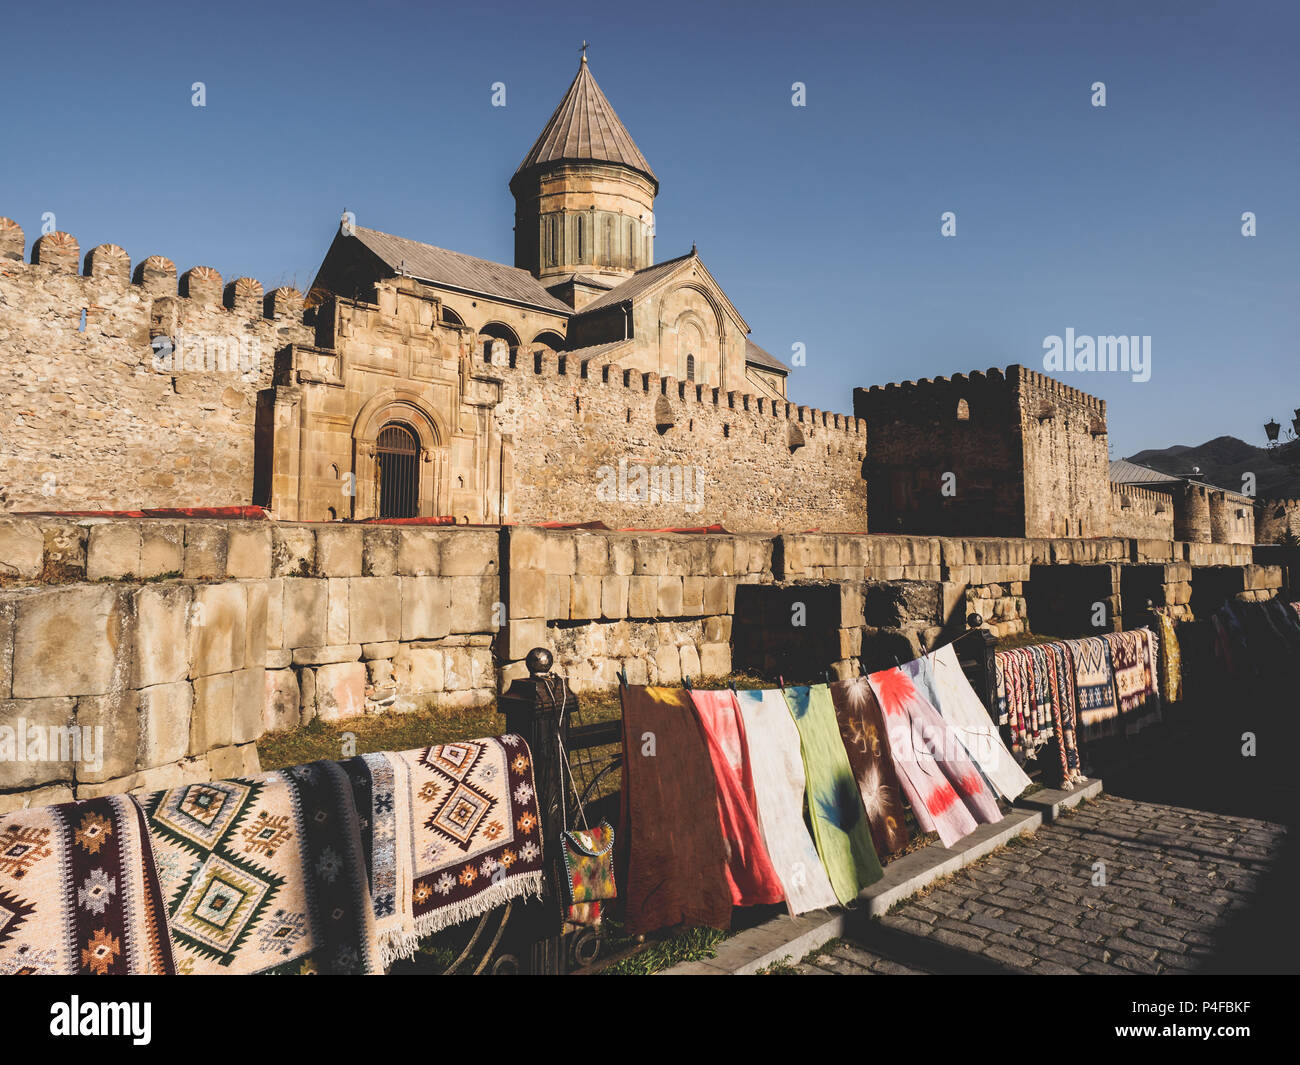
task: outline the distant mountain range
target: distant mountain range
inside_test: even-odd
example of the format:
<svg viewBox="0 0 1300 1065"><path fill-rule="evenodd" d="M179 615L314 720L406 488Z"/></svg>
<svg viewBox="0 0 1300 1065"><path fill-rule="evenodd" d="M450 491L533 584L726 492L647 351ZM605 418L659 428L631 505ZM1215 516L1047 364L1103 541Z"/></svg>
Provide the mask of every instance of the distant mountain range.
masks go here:
<svg viewBox="0 0 1300 1065"><path fill-rule="evenodd" d="M1300 440L1284 444L1273 450L1252 445L1232 436L1220 436L1197 446L1176 445L1165 449L1149 449L1127 457L1131 462L1152 468L1164 473L1186 476L1235 491L1242 491L1244 473L1255 473L1257 498L1300 498Z"/></svg>

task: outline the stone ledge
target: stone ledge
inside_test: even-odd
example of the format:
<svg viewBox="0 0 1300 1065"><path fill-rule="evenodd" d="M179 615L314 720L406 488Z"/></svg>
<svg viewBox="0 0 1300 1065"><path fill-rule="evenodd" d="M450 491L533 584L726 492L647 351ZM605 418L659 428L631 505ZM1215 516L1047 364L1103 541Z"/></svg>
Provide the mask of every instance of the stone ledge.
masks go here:
<svg viewBox="0 0 1300 1065"><path fill-rule="evenodd" d="M1093 798L1101 794L1103 790L1103 781L1099 778L1094 778L1072 789L1043 789L1029 796L1016 799L1016 806L1040 812L1044 822L1049 823L1058 820L1062 811L1077 806L1086 799Z"/></svg>

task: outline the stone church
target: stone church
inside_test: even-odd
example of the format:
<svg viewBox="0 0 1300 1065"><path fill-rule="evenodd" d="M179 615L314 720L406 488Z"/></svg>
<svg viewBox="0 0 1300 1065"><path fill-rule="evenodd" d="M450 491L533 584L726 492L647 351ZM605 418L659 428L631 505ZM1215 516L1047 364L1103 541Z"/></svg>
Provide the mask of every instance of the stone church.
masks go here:
<svg viewBox="0 0 1300 1065"><path fill-rule="evenodd" d="M316 326L316 344L291 346L278 365L271 409L258 431L273 437L269 502L280 519L449 516L461 521L495 522L509 517L513 436L542 428L522 422L509 434L500 426L504 371L524 361L562 356L566 373L586 377L589 365L605 374L637 371L697 388L784 403L787 367L749 339L749 326L694 250L659 263L654 259L656 175L593 77L585 55L568 90L509 183L515 202L515 265L500 264L361 226L345 216L308 295L308 320Z"/></svg>

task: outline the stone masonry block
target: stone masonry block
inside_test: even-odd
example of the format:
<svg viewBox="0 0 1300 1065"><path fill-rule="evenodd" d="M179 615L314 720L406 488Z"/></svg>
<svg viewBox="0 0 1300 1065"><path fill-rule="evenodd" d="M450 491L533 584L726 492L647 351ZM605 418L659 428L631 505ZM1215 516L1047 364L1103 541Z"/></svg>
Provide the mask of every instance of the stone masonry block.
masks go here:
<svg viewBox="0 0 1300 1065"><path fill-rule="evenodd" d="M76 765L77 781L100 782L129 774L137 770L140 757L141 735L138 691L127 690L122 692L82 697L77 701L76 717L78 727L84 731L87 727L93 729L97 747L102 737L102 749L99 764L90 764L84 759Z"/></svg>
<svg viewBox="0 0 1300 1065"><path fill-rule="evenodd" d="M365 664L357 662L322 665L315 670L315 686L316 714L322 719L328 721L345 719L363 714L365 707L365 689L367 677Z"/></svg>
<svg viewBox="0 0 1300 1065"><path fill-rule="evenodd" d="M226 573L230 578L247 579L267 578L271 575L272 557L272 534L269 524L254 522L232 524L229 528L227 550Z"/></svg>
<svg viewBox="0 0 1300 1065"><path fill-rule="evenodd" d="M14 521L0 521L0 576L30 578L38 576L41 572L44 560L44 535L39 526L27 521L18 520Z"/></svg>
<svg viewBox="0 0 1300 1065"><path fill-rule="evenodd" d="M108 692L119 679L119 657L128 660L129 651L122 640L129 603L124 588L111 585L81 585L46 589L18 598L16 607L12 689L15 699L88 695Z"/></svg>
<svg viewBox="0 0 1300 1065"><path fill-rule="evenodd" d="M0 725L13 731L10 735L0 732L0 792L42 786L54 781L73 781L74 766L71 758L63 759L62 754L74 754L71 745L75 726L75 700L70 698L41 698L36 699L0 702ZM69 750L52 758L48 746L51 728L56 730L60 746L67 740ZM33 740L44 745L33 752ZM40 755L40 760L31 760L33 753Z"/></svg>
<svg viewBox="0 0 1300 1065"><path fill-rule="evenodd" d="M315 575L326 577L358 577L362 574L363 554L363 530L359 527L332 525L323 525L316 530L316 544Z"/></svg>
<svg viewBox="0 0 1300 1065"><path fill-rule="evenodd" d="M398 546L397 573L406 576L434 576L440 573L442 542L440 535L432 530L419 528L403 528L398 530Z"/></svg>
<svg viewBox="0 0 1300 1065"><path fill-rule="evenodd" d="M316 530L310 527L276 524L272 531L272 575L278 577L308 577L314 572L316 549Z"/></svg>
<svg viewBox="0 0 1300 1065"><path fill-rule="evenodd" d="M398 571L399 529L379 526L374 528L368 528L363 531L363 576L380 577L394 576Z"/></svg>
<svg viewBox="0 0 1300 1065"><path fill-rule="evenodd" d="M283 648L289 650L302 646L316 646L324 643L327 623L328 588L327 581L307 578L285 578L283 582Z"/></svg>
<svg viewBox="0 0 1300 1065"><path fill-rule="evenodd" d="M508 578L508 611L511 619L531 617L547 617L547 585L546 574L539 570L511 571Z"/></svg>
<svg viewBox="0 0 1300 1065"><path fill-rule="evenodd" d="M601 613L604 618L611 619L622 619L628 616L629 582L629 577L612 575L602 578L601 605Z"/></svg>
<svg viewBox="0 0 1300 1065"><path fill-rule="evenodd" d="M198 678L194 681L189 753L193 755L201 755L215 747L230 745L234 729L234 676L231 672Z"/></svg>
<svg viewBox="0 0 1300 1065"><path fill-rule="evenodd" d="M445 579L450 586L451 620L451 633L494 633L504 619L504 608L498 606L500 599L499 579L494 575L484 576L458 576Z"/></svg>
<svg viewBox="0 0 1300 1065"><path fill-rule="evenodd" d="M573 619L591 620L601 617L602 578L594 575L576 575L571 578L571 599L569 611L569 617Z"/></svg>
<svg viewBox="0 0 1300 1065"><path fill-rule="evenodd" d="M170 574L178 575L182 572L184 549L184 526L179 524L156 522L151 522L143 526L138 576L146 579L155 578Z"/></svg>
<svg viewBox="0 0 1300 1065"><path fill-rule="evenodd" d="M496 532L474 530L447 531L442 545L441 572L447 576L485 576L498 574L499 538Z"/></svg>
<svg viewBox="0 0 1300 1065"><path fill-rule="evenodd" d="M412 577L400 577L401 611L400 639L404 641L441 638L449 634L451 626L450 580L434 576Z"/></svg>
<svg viewBox="0 0 1300 1065"><path fill-rule="evenodd" d="M119 579L138 575L140 570L142 542L141 526L130 522L109 522L91 527L89 531L87 561L87 580Z"/></svg>
<svg viewBox="0 0 1300 1065"><path fill-rule="evenodd" d="M142 688L184 680L188 675L190 666L188 628L193 603L194 587L186 584L156 584L144 586L135 591L134 660L134 687Z"/></svg>
<svg viewBox="0 0 1300 1065"><path fill-rule="evenodd" d="M142 688L139 693L140 741L140 768L147 768L169 764L185 757L189 750L193 704L193 688L184 680Z"/></svg>
<svg viewBox="0 0 1300 1065"><path fill-rule="evenodd" d="M225 577L228 552L228 537L226 525L216 522L192 522L185 525L185 541L182 571L185 579L219 579Z"/></svg>
<svg viewBox="0 0 1300 1065"><path fill-rule="evenodd" d="M231 583L196 586L190 622L191 654L190 677L197 677L229 672L244 667L247 641L247 596L241 584Z"/></svg>
<svg viewBox="0 0 1300 1065"><path fill-rule="evenodd" d="M265 673L265 698L263 706L263 732L280 731L298 727L301 723L300 691L297 675L293 669L267 669Z"/></svg>

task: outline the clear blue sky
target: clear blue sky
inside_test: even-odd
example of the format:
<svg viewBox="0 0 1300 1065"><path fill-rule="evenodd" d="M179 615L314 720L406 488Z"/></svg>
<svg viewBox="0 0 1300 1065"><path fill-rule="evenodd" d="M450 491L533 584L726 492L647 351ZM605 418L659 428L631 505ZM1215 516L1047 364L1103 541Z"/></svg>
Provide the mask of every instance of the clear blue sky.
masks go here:
<svg viewBox="0 0 1300 1065"><path fill-rule="evenodd" d="M135 262L151 253L275 284L308 285L346 206L361 224L509 263L512 255L510 176L570 82L585 38L594 74L659 176L657 256L681 255L693 242L753 328L752 338L788 362L793 342L806 344L809 362L790 377L793 400L848 412L852 387L1017 363L1040 366L1048 334L1150 334L1154 373L1146 384L1113 373L1062 376L1109 401L1113 455L1230 434L1261 443L1261 422L1300 406L1300 85L1300 6L1293 2L949 3L701 3L670 0L654 4L346 4L320 0L310 4L11 4L0 71L0 210L36 236L45 210L86 247L121 243ZM957 212L957 237L939 236L941 212ZM494 81L506 82L508 107L489 106ZM792 82L807 83L807 108L791 107ZM1092 82L1106 82L1107 108L1090 106ZM1241 236L1241 212L1256 212L1258 236ZM207 107L191 107L192 82L206 82Z"/></svg>

